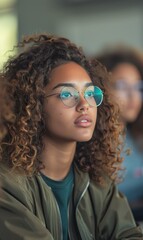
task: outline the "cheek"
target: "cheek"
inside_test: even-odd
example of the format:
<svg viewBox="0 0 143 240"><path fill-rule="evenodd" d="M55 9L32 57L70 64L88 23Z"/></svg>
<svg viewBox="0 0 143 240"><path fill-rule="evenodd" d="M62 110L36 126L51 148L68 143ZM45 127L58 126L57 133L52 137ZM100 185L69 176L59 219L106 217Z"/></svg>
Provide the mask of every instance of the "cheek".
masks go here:
<svg viewBox="0 0 143 240"><path fill-rule="evenodd" d="M63 131L66 127L68 127L70 123L72 118L71 114L67 112L67 115L66 113L66 109L62 108L64 109L61 111L59 111L59 109L54 108L54 111L47 112L45 115L46 126L49 131L55 132L59 132Z"/></svg>
<svg viewBox="0 0 143 240"><path fill-rule="evenodd" d="M125 105L127 105L129 100L126 92L122 91L124 92L118 91L114 91L115 102L118 104L121 109L125 107L127 106Z"/></svg>
<svg viewBox="0 0 143 240"><path fill-rule="evenodd" d="M98 108L95 108L93 114L93 121L96 122L98 112ZM99 107L100 107L100 106L99 105Z"/></svg>
<svg viewBox="0 0 143 240"><path fill-rule="evenodd" d="M143 103L141 94L136 94L136 96L134 96L134 100L139 107L143 106L142 105L142 101Z"/></svg>
<svg viewBox="0 0 143 240"><path fill-rule="evenodd" d="M45 120L48 126L53 125L59 122L63 119L65 118L64 115L65 111L66 113L67 108L68 107L64 106L62 102L57 101L54 99L56 101L53 101L53 99L49 99L49 101L46 101L44 105L44 114Z"/></svg>
<svg viewBox="0 0 143 240"><path fill-rule="evenodd" d="M98 113L98 109L99 107L100 109L100 105L98 108L95 108L92 110L92 115L91 113L93 124L93 128L95 128L96 124L97 117Z"/></svg>
<svg viewBox="0 0 143 240"><path fill-rule="evenodd" d="M115 91L115 99L123 101L127 101L128 97L127 98L127 93L123 91Z"/></svg>

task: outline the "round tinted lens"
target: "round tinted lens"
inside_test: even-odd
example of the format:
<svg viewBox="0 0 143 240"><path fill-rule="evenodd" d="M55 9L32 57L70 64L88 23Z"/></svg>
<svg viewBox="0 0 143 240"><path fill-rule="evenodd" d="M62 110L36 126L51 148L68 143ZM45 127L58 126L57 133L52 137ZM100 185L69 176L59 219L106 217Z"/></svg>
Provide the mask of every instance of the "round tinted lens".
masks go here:
<svg viewBox="0 0 143 240"><path fill-rule="evenodd" d="M95 86L94 87L94 96L96 103L97 107L98 106L102 103L103 99L103 92L99 87Z"/></svg>
<svg viewBox="0 0 143 240"><path fill-rule="evenodd" d="M94 96L95 95L94 92L94 86L91 86L87 87L84 93L84 96L86 100L90 106L96 106L96 104Z"/></svg>
<svg viewBox="0 0 143 240"><path fill-rule="evenodd" d="M95 86L91 86L87 87L85 91L84 96L90 106L98 106L102 103L103 97L103 93L101 89L99 87Z"/></svg>
<svg viewBox="0 0 143 240"><path fill-rule="evenodd" d="M60 97L65 106L71 107L75 106L79 98L79 96L78 92L75 88L71 87L65 87L61 90Z"/></svg>

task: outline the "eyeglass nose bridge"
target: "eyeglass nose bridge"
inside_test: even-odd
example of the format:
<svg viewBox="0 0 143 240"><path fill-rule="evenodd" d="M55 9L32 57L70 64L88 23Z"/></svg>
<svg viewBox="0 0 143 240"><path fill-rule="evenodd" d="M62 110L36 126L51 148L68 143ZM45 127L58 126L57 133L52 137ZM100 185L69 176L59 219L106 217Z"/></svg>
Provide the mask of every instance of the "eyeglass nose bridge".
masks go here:
<svg viewBox="0 0 143 240"><path fill-rule="evenodd" d="M77 92L79 93L78 102L78 103L82 103L82 105L87 105L90 106L89 102L88 102L86 97L85 96L85 91L80 91L82 92ZM83 103L84 103L85 104L83 104Z"/></svg>
<svg viewBox="0 0 143 240"><path fill-rule="evenodd" d="M87 104L85 105L91 106L87 99L86 100L85 94L85 90L80 91L76 90L77 96L74 97L76 104L74 105L77 105L84 100L84 102Z"/></svg>
<svg viewBox="0 0 143 240"><path fill-rule="evenodd" d="M76 104L78 104L83 98L87 106L88 105L89 107L93 107L96 106L97 107L102 103L103 99L103 92L102 92L100 101L98 104L94 98L95 104L95 105L91 103L90 102L88 99L89 98L85 96L86 89L79 92L77 89L76 91L78 95L77 102ZM97 86L96 88L98 88Z"/></svg>

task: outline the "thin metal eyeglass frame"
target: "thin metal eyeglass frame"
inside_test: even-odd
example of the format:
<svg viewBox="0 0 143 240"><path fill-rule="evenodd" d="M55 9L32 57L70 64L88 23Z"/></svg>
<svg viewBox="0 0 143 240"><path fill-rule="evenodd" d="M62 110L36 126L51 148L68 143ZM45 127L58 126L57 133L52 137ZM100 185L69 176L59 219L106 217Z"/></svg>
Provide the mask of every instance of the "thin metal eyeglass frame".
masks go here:
<svg viewBox="0 0 143 240"><path fill-rule="evenodd" d="M60 94L58 95L60 95L63 89L68 87L63 87L60 92L55 93L47 95L44 97L46 98L56 95ZM96 107L100 106L103 101L103 91L97 86L93 86L95 87L99 89L100 89L102 98L101 99L100 104L97 105L97 103L95 107ZM71 107L65 104L64 103L61 98L60 98L64 105L70 108L74 107L79 101L80 100L76 101L78 102L76 103ZM80 93L82 93L83 91L80 92L78 91L73 87L71 87L75 89L79 96L78 95L78 99L80 99ZM87 100L84 95L83 95L85 99L89 105L89 106L94 107L94 106L90 104ZM85 92L88 87L87 87L84 92L84 93L85 93Z"/></svg>

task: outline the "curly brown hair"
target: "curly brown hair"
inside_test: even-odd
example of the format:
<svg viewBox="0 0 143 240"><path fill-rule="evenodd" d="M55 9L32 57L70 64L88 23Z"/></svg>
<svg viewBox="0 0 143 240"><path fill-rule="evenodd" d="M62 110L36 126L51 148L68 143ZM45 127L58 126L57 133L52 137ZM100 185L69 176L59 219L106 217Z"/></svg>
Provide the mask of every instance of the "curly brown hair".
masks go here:
<svg viewBox="0 0 143 240"><path fill-rule="evenodd" d="M13 123L15 118L13 112L13 103L10 98L9 95L8 90L7 92L8 83L1 80L3 80L2 76L1 75L0 82L0 142L3 139L6 134L7 130L6 123Z"/></svg>
<svg viewBox="0 0 143 240"><path fill-rule="evenodd" d="M134 65L139 72L141 77L142 83L142 87L143 85L143 53L137 49L124 45L126 46L117 46L110 48L102 53L98 55L96 55L96 59L97 59L106 67L109 72L112 72L115 67L119 64L124 63L128 63ZM127 128L132 136L135 140L139 148L139 149L143 149L143 132L142 128L143 116L143 101L142 103L142 107L140 112L137 118L134 122L128 122L127 124Z"/></svg>
<svg viewBox="0 0 143 240"><path fill-rule="evenodd" d="M6 65L3 76L9 83L10 89L9 93L15 104L14 112L16 120L14 124L8 123L7 124L9 130L5 138L2 143L1 161L7 163L11 169L15 169L29 175L38 173L41 163L39 159L42 151L42 138L45 129L44 122L43 106L44 92L44 88L48 83L50 74L53 69L61 64L72 61L83 67L88 73L93 83L101 88L104 93L104 99L102 104L98 109L98 113L96 127L91 140L85 143L79 143L78 142L74 160L82 171L89 173L90 177L100 183L103 181L104 174L108 175L111 179L115 180L122 161L120 154L122 145L119 137L122 133L122 128L119 119L119 109L114 103L112 98L108 79L109 77L107 72L103 66L98 61L94 61L94 64L89 61L85 56L81 48L78 47L67 39L46 34L26 36L19 46L21 48L25 47L20 54L14 58L9 60Z"/></svg>

